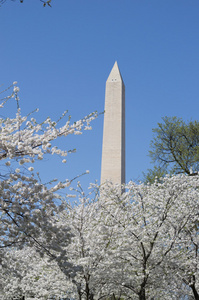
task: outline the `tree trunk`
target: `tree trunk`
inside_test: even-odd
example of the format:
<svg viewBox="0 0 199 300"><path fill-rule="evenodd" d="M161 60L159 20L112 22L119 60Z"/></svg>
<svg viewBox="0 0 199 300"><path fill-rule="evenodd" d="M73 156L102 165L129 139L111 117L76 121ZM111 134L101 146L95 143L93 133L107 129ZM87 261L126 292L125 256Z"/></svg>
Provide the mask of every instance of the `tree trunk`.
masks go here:
<svg viewBox="0 0 199 300"><path fill-rule="evenodd" d="M190 286L194 295L195 300L199 300L199 295L195 287L195 284L194 284L190 285Z"/></svg>
<svg viewBox="0 0 199 300"><path fill-rule="evenodd" d="M85 288L86 294L86 300L89 300L90 296L89 298L89 286L87 281L86 283L86 290Z"/></svg>
<svg viewBox="0 0 199 300"><path fill-rule="evenodd" d="M77 292L78 292L79 300L82 300L82 296L81 289L78 289Z"/></svg>
<svg viewBox="0 0 199 300"><path fill-rule="evenodd" d="M193 275L190 279L190 284L189 285L192 290L192 291L194 295L195 300L199 300L199 295L196 289L195 285L196 279L195 280L195 275Z"/></svg>
<svg viewBox="0 0 199 300"><path fill-rule="evenodd" d="M138 296L139 294L139 300L146 300L145 289L146 288L142 288L139 293Z"/></svg>

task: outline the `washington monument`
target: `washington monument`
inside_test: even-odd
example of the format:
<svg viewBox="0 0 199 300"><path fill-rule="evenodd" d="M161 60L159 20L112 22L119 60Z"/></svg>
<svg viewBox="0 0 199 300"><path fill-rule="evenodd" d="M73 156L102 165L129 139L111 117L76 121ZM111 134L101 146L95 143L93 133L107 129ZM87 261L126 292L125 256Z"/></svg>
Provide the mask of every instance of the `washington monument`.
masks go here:
<svg viewBox="0 0 199 300"><path fill-rule="evenodd" d="M118 66L116 61L106 82L105 103L104 123L103 134L102 158L101 169L101 184L108 180L112 181L115 184L121 184L125 183L125 87Z"/></svg>

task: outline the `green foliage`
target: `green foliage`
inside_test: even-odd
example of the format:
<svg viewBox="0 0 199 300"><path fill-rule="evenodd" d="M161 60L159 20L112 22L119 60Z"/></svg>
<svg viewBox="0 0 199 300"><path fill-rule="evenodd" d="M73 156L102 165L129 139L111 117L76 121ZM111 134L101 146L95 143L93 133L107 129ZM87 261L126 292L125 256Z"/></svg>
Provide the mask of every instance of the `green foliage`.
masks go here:
<svg viewBox="0 0 199 300"><path fill-rule="evenodd" d="M147 172L148 173L144 173L143 171L143 181L145 184L150 183L148 184L152 184L156 181L160 183L162 182L162 178L167 174L166 170L167 169L159 166L154 166L153 169L148 169Z"/></svg>
<svg viewBox="0 0 199 300"><path fill-rule="evenodd" d="M146 179L152 180L154 176L164 175L166 173L171 173L175 174L184 173L192 176L198 174L199 168L199 122L197 121L186 123L180 118L174 117L164 117L162 123L158 123L158 128L153 129L154 137L151 143L151 151L149 151L149 155L152 159L152 162L156 164L155 170L150 170L149 174L145 175Z"/></svg>

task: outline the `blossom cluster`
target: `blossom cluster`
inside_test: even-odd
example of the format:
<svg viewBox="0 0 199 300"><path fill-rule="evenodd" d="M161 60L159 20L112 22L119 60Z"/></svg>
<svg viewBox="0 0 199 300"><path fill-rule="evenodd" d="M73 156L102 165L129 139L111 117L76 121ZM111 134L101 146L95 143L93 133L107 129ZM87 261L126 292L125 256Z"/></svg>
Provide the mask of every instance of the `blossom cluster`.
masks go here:
<svg viewBox="0 0 199 300"><path fill-rule="evenodd" d="M37 122L32 113L26 116L21 116L21 110L19 106L19 87L16 86L17 82L13 82L11 86L3 91L5 93L13 89L10 95L6 96L2 99L2 109L8 100L14 98L17 102L17 112L14 118L7 117L7 118L0 117L0 151L1 171L0 175L1 179L0 184L0 220L1 224L0 233L0 248L11 246L21 247L25 244L33 245L40 249L40 253L47 253L52 256L50 249L57 249L56 235L58 237L55 229L56 225L52 223L52 218L61 211L64 207L63 201L60 195L59 191L69 186L72 179L67 179L61 182L52 178L51 185L43 184L38 172L35 171L33 164L37 161L42 160L46 154L51 155L56 154L62 157L67 156L67 151L63 150L56 146L56 141L58 137L65 137L72 134L81 134L83 130L87 130L90 122L97 117L97 113L92 113L78 121L72 123L70 116L62 126L57 123L64 118L67 112L64 112L58 122L52 121L49 117L41 123ZM68 228L65 227L62 233L65 234L66 243L69 239ZM41 237L45 236L45 242ZM63 159L64 164L67 161ZM56 184L52 184L56 181Z"/></svg>
<svg viewBox="0 0 199 300"><path fill-rule="evenodd" d="M198 252L199 236L198 232L199 190L199 176L192 177L180 175L165 178L153 184L138 184L131 182L127 185L122 187L114 185L108 182L102 186L92 185L87 195L83 190L79 182L76 191L76 199L68 202L66 208L55 216L54 221L60 229L60 233L58 246L60 253L59 259L49 260L45 253L43 258L32 249L24 247L20 250L4 251L5 261L9 261L10 269L2 266L4 293L1 298L6 300L15 295L44 299L56 298L89 299L105 299L109 298L122 299L162 299L166 300L175 299L192 299L193 295L197 293L199 287ZM68 228L71 235L69 240L64 243L63 228ZM25 258L31 255L31 260ZM53 253L58 250L54 248ZM17 288L15 283L17 278ZM15 273L19 272L20 276Z"/></svg>
<svg viewBox="0 0 199 300"><path fill-rule="evenodd" d="M49 118L40 123L30 115L23 117L19 107L19 89L14 82L14 89L11 95L3 98L1 107L14 96L17 103L17 112L15 118L0 118L0 158L1 162L0 201L0 295L2 300L29 298L40 299L77 299L81 300L118 299L131 299L135 300L158 299L166 300L179 299L199 299L199 262L198 258L199 240L198 220L199 202L199 176L168 176L151 184L138 184L131 182L125 186L113 185L110 181L100 186L92 184L87 194L82 188L79 181L76 189L70 188L70 193L63 200L60 191L71 185L72 180L66 179L63 183L53 179L51 186L43 184L33 165L37 161L41 161L46 154L56 154L62 156L65 164L67 152L53 145L58 137L79 134L84 130L90 129L90 122L97 117L97 113L93 113L79 121L71 123L70 117L62 127Z"/></svg>

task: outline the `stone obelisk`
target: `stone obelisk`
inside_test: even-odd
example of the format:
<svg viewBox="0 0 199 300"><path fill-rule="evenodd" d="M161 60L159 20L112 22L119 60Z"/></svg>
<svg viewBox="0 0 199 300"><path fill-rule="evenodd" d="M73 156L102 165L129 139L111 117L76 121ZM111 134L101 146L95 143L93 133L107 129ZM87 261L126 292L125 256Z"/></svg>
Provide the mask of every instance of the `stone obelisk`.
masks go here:
<svg viewBox="0 0 199 300"><path fill-rule="evenodd" d="M118 66L116 61L106 82L105 103L104 123L103 134L102 160L101 167L101 185L108 180L115 184L121 184L125 183L125 87Z"/></svg>

